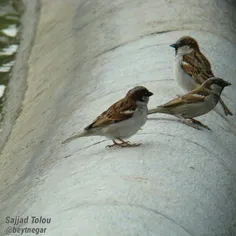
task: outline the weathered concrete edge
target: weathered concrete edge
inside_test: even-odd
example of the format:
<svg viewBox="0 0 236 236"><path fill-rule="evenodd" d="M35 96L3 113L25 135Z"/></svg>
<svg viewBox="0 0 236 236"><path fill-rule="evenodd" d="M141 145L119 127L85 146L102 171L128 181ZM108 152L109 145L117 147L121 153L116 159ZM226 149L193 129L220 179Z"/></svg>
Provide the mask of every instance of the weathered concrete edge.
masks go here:
<svg viewBox="0 0 236 236"><path fill-rule="evenodd" d="M29 0L23 0L22 4L23 4L24 11L20 21L21 22L20 37L20 46L15 59L15 63L13 67L9 84L6 93L6 101L3 108L4 116L3 121L1 125L2 126L2 130L0 138L0 150L1 152L4 146L21 111L21 107L27 87L28 61L30 54L34 41L36 33L37 25L39 20L40 14L40 0L33 1Z"/></svg>

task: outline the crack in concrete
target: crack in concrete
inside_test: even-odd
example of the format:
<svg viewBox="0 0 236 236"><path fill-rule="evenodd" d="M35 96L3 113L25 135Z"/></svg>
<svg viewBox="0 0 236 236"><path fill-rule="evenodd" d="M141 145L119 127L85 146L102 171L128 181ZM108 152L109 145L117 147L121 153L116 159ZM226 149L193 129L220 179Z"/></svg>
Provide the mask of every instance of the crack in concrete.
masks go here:
<svg viewBox="0 0 236 236"><path fill-rule="evenodd" d="M161 31L153 32L148 34L142 35L138 37L128 41L124 42L113 47L103 51L103 52L100 53L94 56L91 60L92 60L98 57L102 56L102 55L112 51L116 50L116 49L129 44L134 42L145 37L159 35L157 34L162 34L172 32L172 30L167 30L165 31ZM160 44L154 44L156 45L152 45L155 46ZM147 47L151 47L149 46L151 45L147 46ZM145 48L144 46L142 49Z"/></svg>
<svg viewBox="0 0 236 236"><path fill-rule="evenodd" d="M139 208L143 210L151 212L164 218L181 228L184 231L190 235L188 236L193 236L193 234L187 229L182 225L172 218L165 214L160 212L159 211L142 205L136 204L131 204L133 203L128 204L122 203L115 201L115 203L85 203L79 204L74 207L68 208L62 211L58 212L58 214L62 212L68 211L77 208L93 206L119 206L135 208Z"/></svg>
<svg viewBox="0 0 236 236"><path fill-rule="evenodd" d="M160 134L166 136L177 138L184 140L189 143L193 144L201 148L211 154L211 155L216 157L222 165L228 172L228 173L232 174L233 172L232 170L227 167L223 159L219 157L220 156L216 154L204 146L194 141L187 139L186 139L181 136L173 135L159 132L158 134ZM153 133L149 132L151 133L141 133L137 135L151 134L155 134L157 133ZM232 176L236 177L235 175Z"/></svg>
<svg viewBox="0 0 236 236"><path fill-rule="evenodd" d="M65 158L67 158L74 155L78 153L82 150L85 150L91 147L104 142L108 141L107 138L106 140L102 140L87 146L86 146L82 148L77 150L77 151L72 154L70 154L64 157Z"/></svg>

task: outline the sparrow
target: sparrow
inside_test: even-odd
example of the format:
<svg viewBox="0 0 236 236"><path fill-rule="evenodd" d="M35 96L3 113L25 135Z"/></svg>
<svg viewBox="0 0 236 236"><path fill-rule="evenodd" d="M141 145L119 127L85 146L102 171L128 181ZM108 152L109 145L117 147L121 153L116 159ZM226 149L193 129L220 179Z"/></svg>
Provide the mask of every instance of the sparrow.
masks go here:
<svg viewBox="0 0 236 236"><path fill-rule="evenodd" d="M231 85L230 83L220 78L216 77L213 77L206 80L201 86L182 96L176 98L163 105L157 107L148 111L148 114L159 113L163 113L173 115L180 119L184 123L195 128L194 123L210 130L210 128L194 118L205 114L209 112L214 109L220 99L220 96L224 88Z"/></svg>
<svg viewBox="0 0 236 236"><path fill-rule="evenodd" d="M203 83L209 78L214 77L214 75L212 71L210 62L208 60L200 50L198 43L194 38L188 36L184 36L179 39L176 43L169 45L175 49L175 60L174 71L175 77L179 85L186 91L190 91L194 89ZM220 102L224 110L225 115L233 115L232 113L220 97Z"/></svg>
<svg viewBox="0 0 236 236"><path fill-rule="evenodd" d="M82 132L73 136L62 142L63 144L80 137L95 136L104 136L112 140L113 144L106 147L112 147L116 146L121 147L132 147L139 146L142 144L132 144L129 142L123 140L130 137L137 133L142 126L146 123L147 119L148 110L147 105L149 101L149 97L153 95L148 89L142 86L138 86L128 91L125 97L116 102L94 120L91 124L84 128ZM121 142L117 142L118 139Z"/></svg>

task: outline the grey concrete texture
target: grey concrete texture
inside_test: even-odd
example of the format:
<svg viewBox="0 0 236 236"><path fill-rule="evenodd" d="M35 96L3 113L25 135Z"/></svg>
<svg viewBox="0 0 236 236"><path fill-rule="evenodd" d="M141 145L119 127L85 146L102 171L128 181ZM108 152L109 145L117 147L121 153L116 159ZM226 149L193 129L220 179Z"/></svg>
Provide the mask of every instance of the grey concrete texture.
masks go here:
<svg viewBox="0 0 236 236"><path fill-rule="evenodd" d="M168 46L184 35L191 35L197 39L202 50L212 63L214 74L232 83L231 87L224 89L223 98L234 114L236 114L236 71L235 67L236 57L236 6L234 1L216 1L126 0L73 0L63 1L41 0L40 16L33 46L28 61L27 87L20 114L2 151L0 159L0 194L1 199L0 212L0 235L5 235L5 230L9 225L5 223L5 216L42 216L51 218L51 224L37 226L28 224L21 227L47 227L46 235L54 236L63 235L141 235L180 236L190 235L203 236L236 236L236 117L223 117L221 107L198 119L210 127L212 131L199 131L178 122L175 118L160 114L151 115L145 127L129 141L143 143L141 147L126 149L108 149L104 147L112 142L101 137L92 137L75 140L65 145L60 144L65 139L80 131L114 102L124 96L129 89L137 85L144 85L154 93L148 107L152 107L164 103L183 92L174 79L173 73L174 51Z"/></svg>

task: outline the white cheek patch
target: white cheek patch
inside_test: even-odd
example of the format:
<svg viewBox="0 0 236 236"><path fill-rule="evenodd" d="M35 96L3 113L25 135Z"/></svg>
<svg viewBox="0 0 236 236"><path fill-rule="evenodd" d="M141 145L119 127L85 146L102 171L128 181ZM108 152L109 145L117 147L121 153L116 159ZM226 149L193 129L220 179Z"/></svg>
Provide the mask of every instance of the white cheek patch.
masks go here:
<svg viewBox="0 0 236 236"><path fill-rule="evenodd" d="M149 101L149 97L145 96L143 96L142 99L144 102L148 102Z"/></svg>

